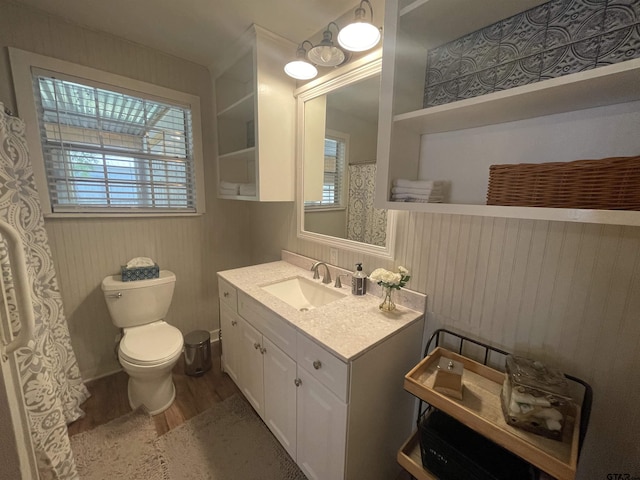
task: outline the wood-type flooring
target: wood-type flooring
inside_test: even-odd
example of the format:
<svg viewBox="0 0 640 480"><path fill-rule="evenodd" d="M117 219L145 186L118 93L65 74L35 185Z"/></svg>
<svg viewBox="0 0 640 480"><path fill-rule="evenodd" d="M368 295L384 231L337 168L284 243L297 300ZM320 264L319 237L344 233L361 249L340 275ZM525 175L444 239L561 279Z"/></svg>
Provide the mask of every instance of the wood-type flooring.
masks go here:
<svg viewBox="0 0 640 480"><path fill-rule="evenodd" d="M153 417L158 435L162 435L212 406L236 393L241 394L238 388L228 375L221 370L220 348L219 343L213 343L212 348L212 368L200 377L187 376L184 372L184 355L180 359L173 370L173 378L176 389L176 398L173 404L164 412ZM70 436L92 429L131 412L127 396L128 376L122 371L117 373L94 380L86 384L92 396L81 406L86 415L68 426ZM407 480L412 477L403 470L395 480Z"/></svg>
<svg viewBox="0 0 640 480"><path fill-rule="evenodd" d="M212 346L212 368L200 377L189 376L184 373L184 356L182 355L173 370L173 378L176 389L176 399L169 409L153 417L158 435L162 435L219 402L240 391L227 374L221 371L220 360L220 344L215 342ZM88 382L87 387L92 396L81 406L86 415L68 426L70 436L89 430L131 412L127 396L127 388L128 376L122 371L117 373Z"/></svg>

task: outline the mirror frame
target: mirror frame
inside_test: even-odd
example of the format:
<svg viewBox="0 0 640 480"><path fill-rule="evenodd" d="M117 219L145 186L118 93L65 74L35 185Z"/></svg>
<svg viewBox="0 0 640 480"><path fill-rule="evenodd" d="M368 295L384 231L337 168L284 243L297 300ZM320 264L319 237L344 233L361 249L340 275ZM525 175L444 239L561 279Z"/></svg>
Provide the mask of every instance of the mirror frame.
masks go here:
<svg viewBox="0 0 640 480"><path fill-rule="evenodd" d="M305 102L317 97L331 92L337 89L377 75L381 75L381 51L377 51L321 78L308 83L294 91L294 95L297 99L297 134L296 157L297 179L296 197L297 219L297 234L298 238L312 241L335 247L391 259L393 259L395 252L395 241L397 212L387 209L387 218L386 239L384 247L372 245L356 241L304 230L304 216L305 212L303 192L304 184L304 150Z"/></svg>

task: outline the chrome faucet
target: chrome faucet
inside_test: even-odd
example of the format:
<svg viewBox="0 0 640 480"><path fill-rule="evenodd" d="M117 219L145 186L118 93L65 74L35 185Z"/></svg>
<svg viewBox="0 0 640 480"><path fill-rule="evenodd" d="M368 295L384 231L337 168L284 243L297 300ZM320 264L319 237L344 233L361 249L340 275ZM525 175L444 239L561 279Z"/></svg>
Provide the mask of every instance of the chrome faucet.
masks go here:
<svg viewBox="0 0 640 480"><path fill-rule="evenodd" d="M323 284L328 284L332 281L329 269L325 262L317 262L315 263L314 263L310 270L314 272L313 280L314 279L319 279L320 277L318 271L318 267L322 264L325 268L325 274L322 281Z"/></svg>

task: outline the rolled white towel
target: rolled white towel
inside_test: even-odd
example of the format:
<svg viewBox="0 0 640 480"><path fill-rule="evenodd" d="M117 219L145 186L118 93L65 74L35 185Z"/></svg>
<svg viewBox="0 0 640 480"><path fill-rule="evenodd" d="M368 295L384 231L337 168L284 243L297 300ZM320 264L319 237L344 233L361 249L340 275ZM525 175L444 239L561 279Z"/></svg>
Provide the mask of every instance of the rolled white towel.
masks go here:
<svg viewBox="0 0 640 480"><path fill-rule="evenodd" d="M550 419L546 419L546 425L548 430L556 431L560 431L562 428L562 426L560 422L556 420Z"/></svg>
<svg viewBox="0 0 640 480"><path fill-rule="evenodd" d="M560 422L563 418L562 413L558 410L554 408L543 408L536 412L536 417L543 418Z"/></svg>
<svg viewBox="0 0 640 480"><path fill-rule="evenodd" d="M543 397L536 397L530 394L521 393L514 389L512 395L515 401L519 403L524 403L532 405L536 405L548 407L552 404L545 398Z"/></svg>
<svg viewBox="0 0 640 480"><path fill-rule="evenodd" d="M239 191L240 195L244 195L248 196L257 194L256 193L256 185L254 184L240 184Z"/></svg>
<svg viewBox="0 0 640 480"><path fill-rule="evenodd" d="M129 268L134 268L147 267L154 266L155 262L150 258L146 257L136 257L128 261L126 267Z"/></svg>

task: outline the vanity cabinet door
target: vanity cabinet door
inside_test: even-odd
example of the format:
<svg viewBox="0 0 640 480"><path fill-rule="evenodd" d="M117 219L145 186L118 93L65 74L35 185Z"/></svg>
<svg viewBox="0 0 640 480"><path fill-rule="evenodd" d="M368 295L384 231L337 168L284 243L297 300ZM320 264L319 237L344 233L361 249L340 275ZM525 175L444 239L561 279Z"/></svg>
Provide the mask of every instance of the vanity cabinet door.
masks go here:
<svg viewBox="0 0 640 480"><path fill-rule="evenodd" d="M263 339L262 334L239 316L239 323L241 330L239 368L239 381L238 385L245 396L259 415L264 419L264 386L263 363Z"/></svg>
<svg viewBox="0 0 640 480"><path fill-rule="evenodd" d="M264 421L292 458L296 460L296 401L297 389L295 384L296 378L296 363L267 338L264 337Z"/></svg>
<svg viewBox="0 0 640 480"><path fill-rule="evenodd" d="M223 369L233 380L237 384L239 384L239 369L241 342L241 327L239 323L241 320L237 313L221 302L220 311L220 321L222 336L221 335L222 347L222 365Z"/></svg>
<svg viewBox="0 0 640 480"><path fill-rule="evenodd" d="M347 404L344 403L303 368L298 365L297 418L297 463L309 479L320 480L336 480L344 478L345 470L347 421Z"/></svg>

